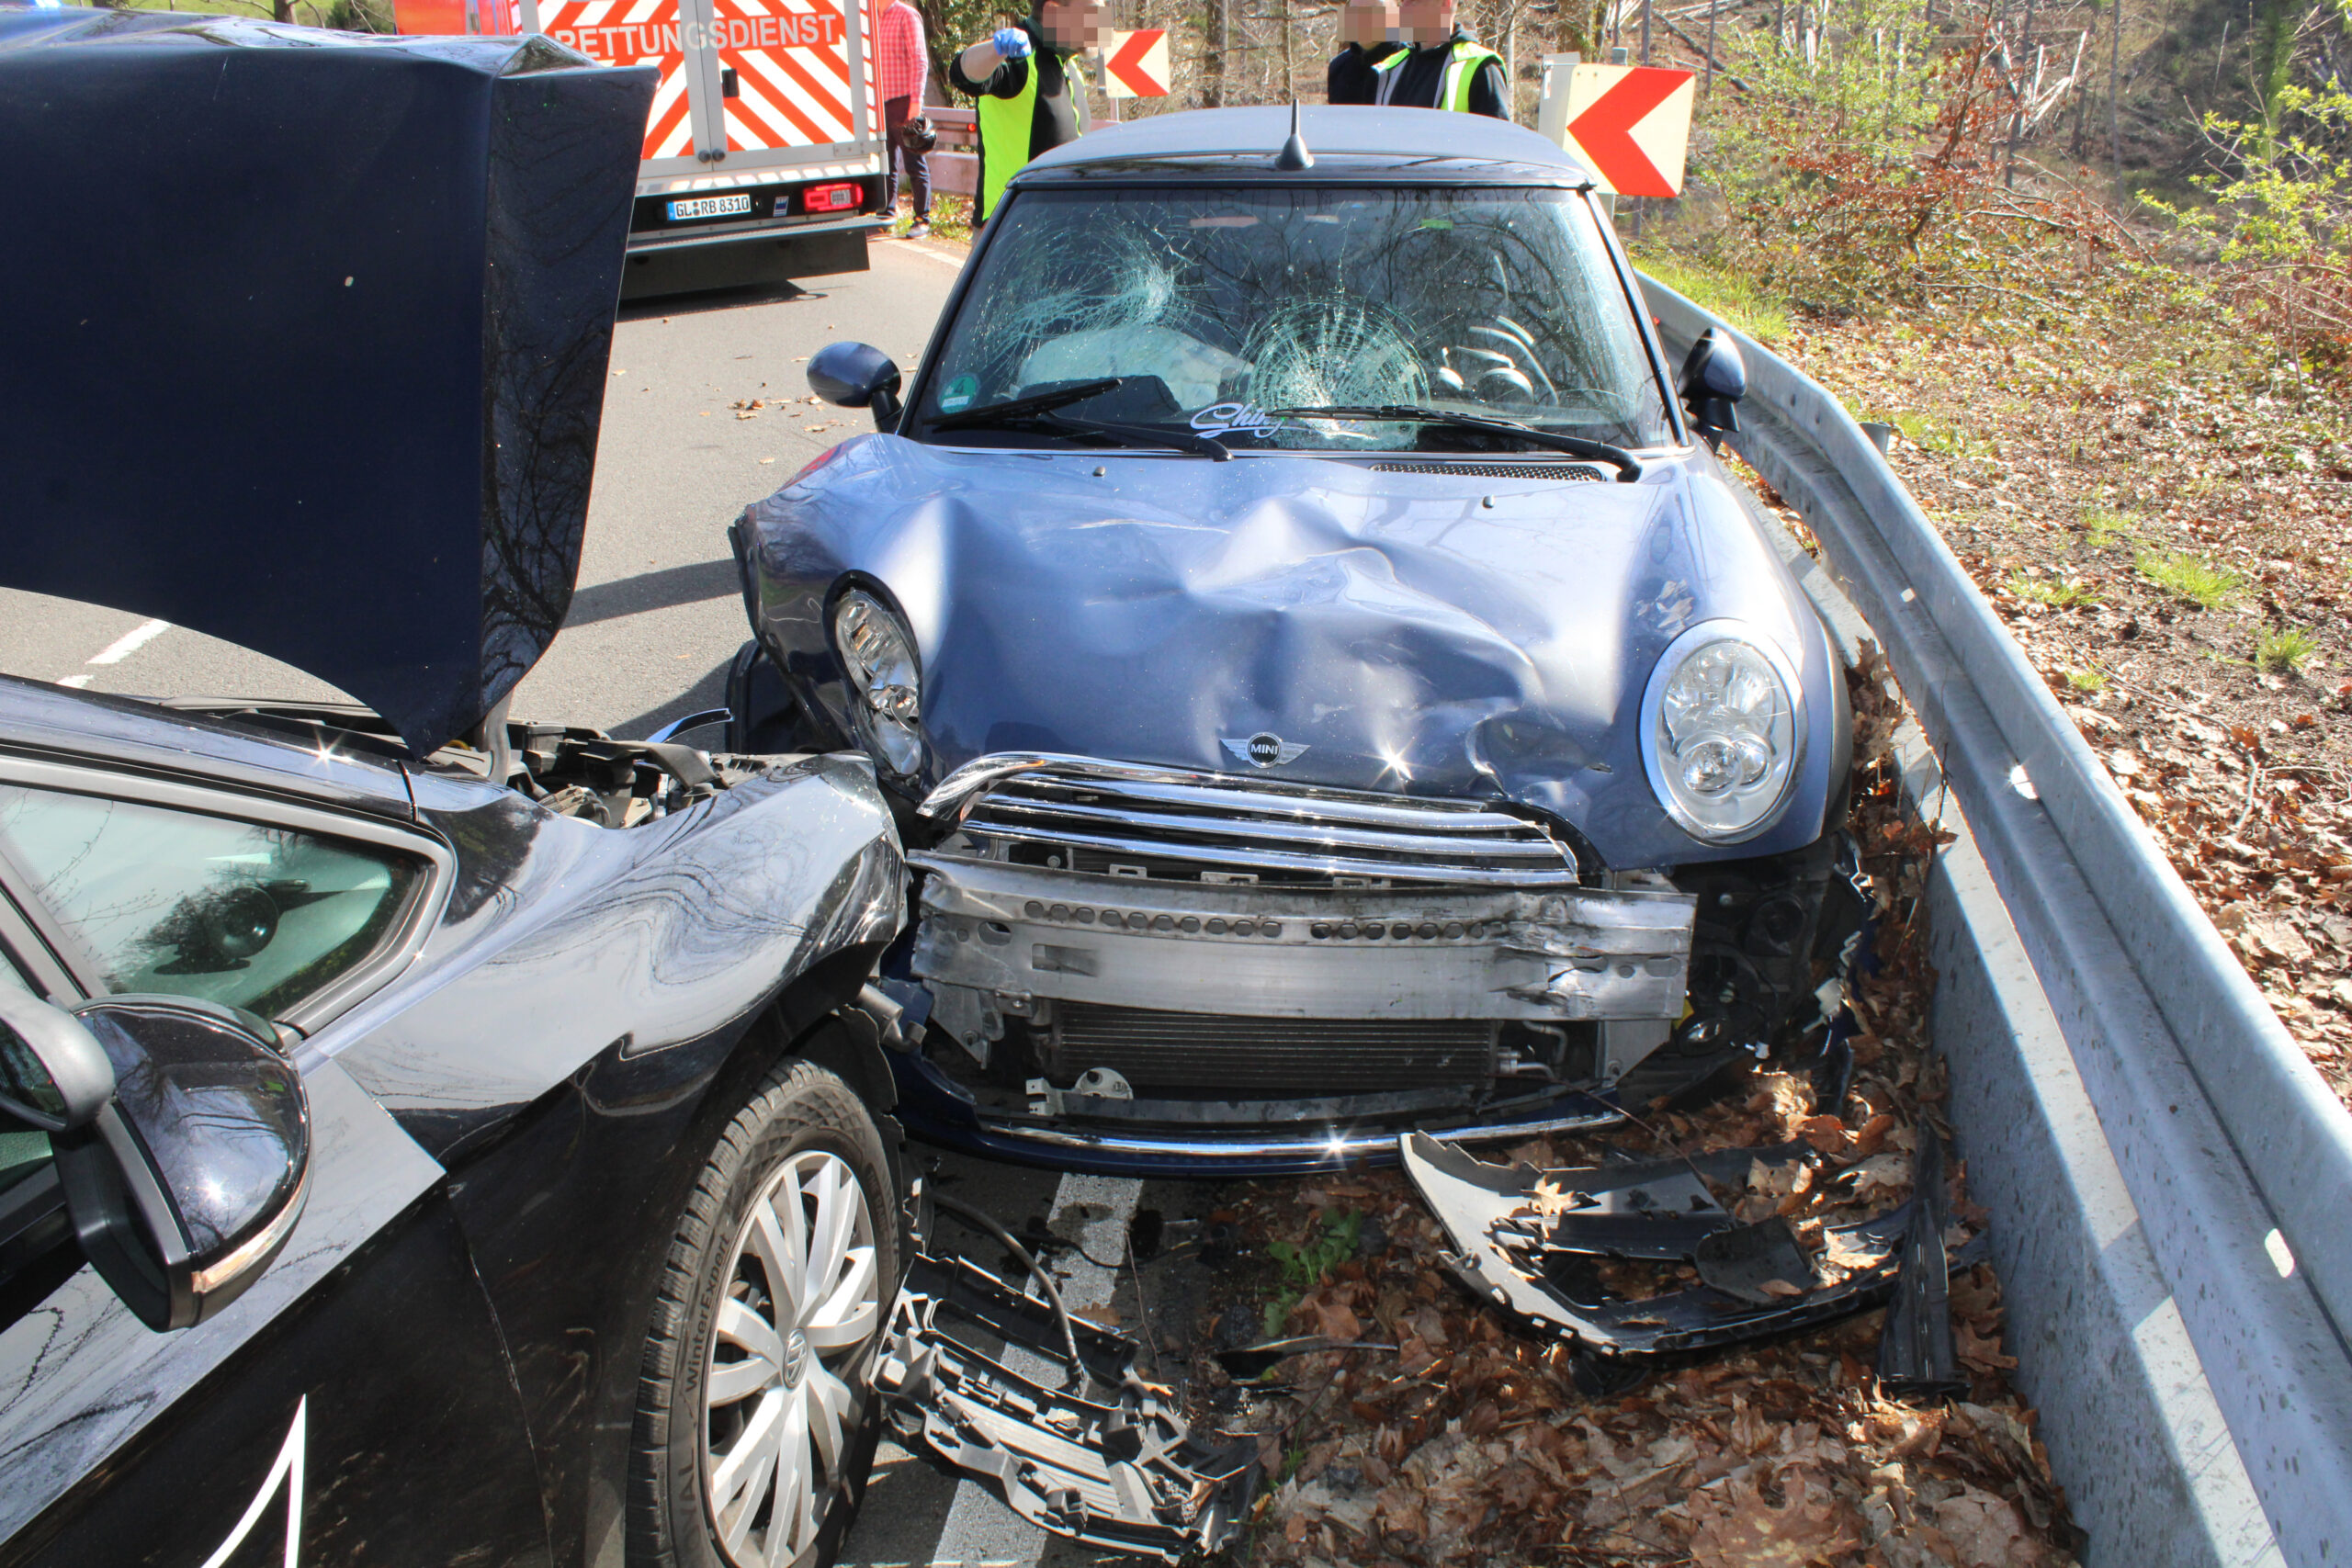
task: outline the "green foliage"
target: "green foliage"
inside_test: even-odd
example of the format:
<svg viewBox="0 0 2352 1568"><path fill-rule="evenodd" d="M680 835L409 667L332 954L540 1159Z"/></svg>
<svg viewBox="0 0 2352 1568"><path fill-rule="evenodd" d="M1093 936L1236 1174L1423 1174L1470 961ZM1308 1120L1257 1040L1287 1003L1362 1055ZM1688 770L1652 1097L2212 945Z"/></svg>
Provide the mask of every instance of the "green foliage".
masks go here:
<svg viewBox="0 0 2352 1568"><path fill-rule="evenodd" d="M970 100L954 90L947 75L947 65L962 51L1028 12L1025 5L1017 10L991 0L910 0L923 21L926 49L933 66L930 103L933 106L969 107Z"/></svg>
<svg viewBox="0 0 2352 1568"><path fill-rule="evenodd" d="M1303 1245L1279 1241L1270 1244L1266 1249L1280 1269L1283 1288L1265 1305L1264 1337L1271 1340L1285 1335L1291 1314L1304 1294L1320 1286L1340 1265L1356 1255L1361 1235L1362 1214L1350 1210L1325 1213L1320 1235Z"/></svg>
<svg viewBox="0 0 2352 1568"><path fill-rule="evenodd" d="M1641 271L1703 307L1759 343L1771 344L1786 338L1792 325L1788 302L1757 277L1728 267L1712 265L1696 256L1654 246L1634 258Z"/></svg>
<svg viewBox="0 0 2352 1568"><path fill-rule="evenodd" d="M2285 673L2299 673L2317 648L2316 637L2307 628L2290 627L2267 628L2257 635L2254 661L2262 671Z"/></svg>
<svg viewBox="0 0 2352 1568"><path fill-rule="evenodd" d="M2217 567L2192 554L2143 551L2134 562L2141 575L2159 587L2209 610L2222 607L2244 584L2244 580L2234 572Z"/></svg>
<svg viewBox="0 0 2352 1568"><path fill-rule="evenodd" d="M2106 677L2097 670L2086 668L2067 671L2068 685L2074 690L2087 694L2095 694L2105 689L2108 683Z"/></svg>
<svg viewBox="0 0 2352 1568"><path fill-rule="evenodd" d="M2017 597L2056 609L2068 609L2100 603L2099 597L2090 585L2079 580L2043 579L2030 576L2021 568L2012 571L2007 584L2008 591Z"/></svg>
<svg viewBox="0 0 2352 1568"><path fill-rule="evenodd" d="M2107 549L2129 542L2133 536L2133 521L2128 514L2104 508L2093 508L2084 513L2082 520L2086 543L2095 548Z"/></svg>
<svg viewBox="0 0 2352 1568"><path fill-rule="evenodd" d="M2198 176L2194 183L2216 204L2211 210L2188 209L2149 196L2143 201L2191 231L2219 237L2222 262L2273 264L2342 254L2352 233L2352 162L2335 147L2352 128L2352 92L2335 83L2316 91L2288 83L2279 87L2275 112L2280 124L2291 117L2301 123L2296 134L2279 135L2274 126L2208 113L2202 129L2230 172Z"/></svg>

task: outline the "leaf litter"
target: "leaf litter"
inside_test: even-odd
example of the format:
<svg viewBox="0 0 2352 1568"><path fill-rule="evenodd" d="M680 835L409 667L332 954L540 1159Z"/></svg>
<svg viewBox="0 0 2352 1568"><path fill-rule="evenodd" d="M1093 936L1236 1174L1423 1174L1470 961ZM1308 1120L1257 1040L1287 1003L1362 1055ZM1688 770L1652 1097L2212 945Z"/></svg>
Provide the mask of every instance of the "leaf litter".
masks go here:
<svg viewBox="0 0 2352 1568"><path fill-rule="evenodd" d="M1270 1483L1231 1561L1315 1568L1691 1563L1700 1567L2068 1568L2080 1544L2026 1404L2009 1383L1999 1285L1988 1262L1955 1272L1950 1284L1957 1349L1969 1396L1948 1404L1890 1397L1874 1377L1883 1309L1767 1343L1645 1362L1650 1374L1629 1388L1585 1393L1569 1347L1463 1289L1440 1260L1446 1237L1401 1173L1386 1170L1217 1190L1237 1254L1194 1301L1192 1342L1317 1333L1341 1347L1292 1358L1256 1382L1234 1382L1206 1354L1195 1358L1192 1388L1207 1419L1258 1427ZM1925 869L1941 836L1903 808L1889 749L1903 709L1874 649L1852 673L1858 761L1853 828L1877 892L1876 970L1853 985L1855 1073L1841 1104L1819 1104L1804 1072L1758 1069L1710 1104L1659 1106L1601 1138L1535 1138L1510 1153L1540 1168L1732 1147L1804 1144L1802 1158L1753 1162L1741 1190L1717 1192L1743 1219L1788 1216L1825 1284L1874 1261L1824 1228L1884 1210L1907 1197L1917 1136L1942 1124L1943 1068L1928 1048ZM1636 1298L1689 1283L1684 1266L1604 1263L1611 1287ZM1983 1226L1955 1158L1950 1174L1954 1247ZM1532 1207L1557 1213L1573 1195L1539 1186Z"/></svg>

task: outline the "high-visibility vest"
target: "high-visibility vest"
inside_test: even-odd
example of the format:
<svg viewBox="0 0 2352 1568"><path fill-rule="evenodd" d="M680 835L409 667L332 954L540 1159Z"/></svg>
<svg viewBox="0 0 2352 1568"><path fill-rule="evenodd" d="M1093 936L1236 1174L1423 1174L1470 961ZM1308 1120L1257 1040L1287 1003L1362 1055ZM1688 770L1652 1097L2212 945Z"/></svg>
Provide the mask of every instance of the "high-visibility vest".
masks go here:
<svg viewBox="0 0 2352 1568"><path fill-rule="evenodd" d="M978 100L976 123L979 133L982 175L978 201L978 218L984 220L996 207L1009 180L1033 158L1035 111L1039 85L1040 62L1038 53L1033 50L1022 91L1009 99L983 94Z"/></svg>
<svg viewBox="0 0 2352 1568"><path fill-rule="evenodd" d="M1468 113L1472 85L1486 61L1500 61L1500 54L1466 37L1453 40L1433 107ZM1396 71L1417 51L1407 49L1372 65L1379 80L1376 103L1388 106L1400 78Z"/></svg>

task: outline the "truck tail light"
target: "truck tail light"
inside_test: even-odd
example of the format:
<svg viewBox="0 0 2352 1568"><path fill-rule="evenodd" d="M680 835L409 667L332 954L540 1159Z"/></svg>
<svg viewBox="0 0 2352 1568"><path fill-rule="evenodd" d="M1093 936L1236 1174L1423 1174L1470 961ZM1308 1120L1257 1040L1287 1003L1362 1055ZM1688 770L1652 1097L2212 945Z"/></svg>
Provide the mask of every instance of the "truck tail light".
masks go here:
<svg viewBox="0 0 2352 1568"><path fill-rule="evenodd" d="M856 183L837 183L808 186L804 193L804 210L811 213L852 210L861 203L861 188Z"/></svg>

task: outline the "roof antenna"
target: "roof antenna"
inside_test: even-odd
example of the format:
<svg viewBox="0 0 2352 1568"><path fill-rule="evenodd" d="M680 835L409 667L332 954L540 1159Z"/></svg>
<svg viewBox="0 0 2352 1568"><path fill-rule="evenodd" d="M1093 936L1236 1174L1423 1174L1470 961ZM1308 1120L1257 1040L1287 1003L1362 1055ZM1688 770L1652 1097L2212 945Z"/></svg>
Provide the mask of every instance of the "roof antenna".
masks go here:
<svg viewBox="0 0 2352 1568"><path fill-rule="evenodd" d="M1294 96L1290 133L1275 161L1274 166L1278 171L1292 172L1304 170L1313 166L1315 159L1304 141L1302 129L1302 113L1299 101Z"/></svg>

